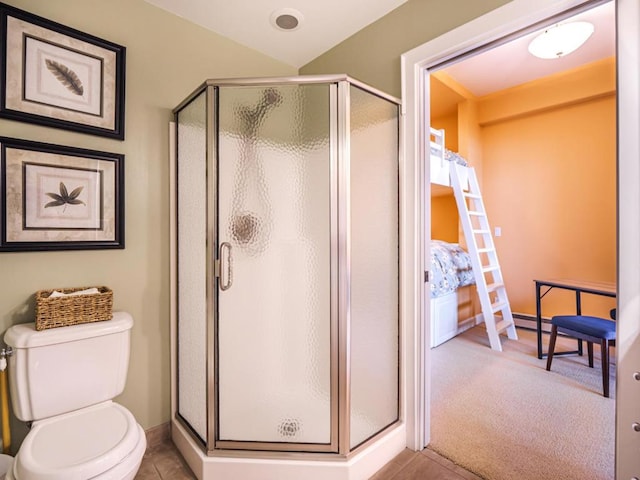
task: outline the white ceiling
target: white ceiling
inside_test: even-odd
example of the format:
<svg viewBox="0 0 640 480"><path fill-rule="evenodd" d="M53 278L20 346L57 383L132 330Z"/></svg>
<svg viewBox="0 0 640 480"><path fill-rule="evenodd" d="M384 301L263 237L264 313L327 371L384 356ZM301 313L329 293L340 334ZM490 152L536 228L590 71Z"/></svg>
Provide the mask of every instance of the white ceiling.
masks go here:
<svg viewBox="0 0 640 480"><path fill-rule="evenodd" d="M594 24L594 32L584 45L571 54L557 59L545 60L534 57L528 51L528 43L541 32L535 32L516 39L509 43L469 58L444 69L446 73L476 96L481 96L589 63L598 60L615 56L615 2L612 1L584 12L562 22L575 21L586 21Z"/></svg>
<svg viewBox="0 0 640 480"><path fill-rule="evenodd" d="M259 0L146 0L147 2L290 65L299 68L371 23L403 4L408 0L321 0ZM596 30L582 48L560 59L546 60L537 59L527 52L528 42L537 34L529 34L506 44L447 67L444 71L477 96L483 95L614 55L615 51L615 15L614 0L605 4L582 13L570 19L588 21L594 24ZM271 19L273 13L291 8L302 14L299 27L291 31L282 31L273 26Z"/></svg>
<svg viewBox="0 0 640 480"><path fill-rule="evenodd" d="M252 0L146 0L147 2L292 66L299 68L407 1L402 0ZM285 9L293 9L301 14L300 24L295 30L285 31L275 28L271 22L273 13Z"/></svg>

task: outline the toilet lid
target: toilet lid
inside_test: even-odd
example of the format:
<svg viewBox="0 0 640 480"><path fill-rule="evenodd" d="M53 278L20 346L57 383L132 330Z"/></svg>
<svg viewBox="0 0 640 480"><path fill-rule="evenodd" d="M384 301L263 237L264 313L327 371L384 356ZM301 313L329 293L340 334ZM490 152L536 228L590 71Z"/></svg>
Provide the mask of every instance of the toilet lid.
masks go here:
<svg viewBox="0 0 640 480"><path fill-rule="evenodd" d="M123 460L135 447L140 440L140 431L132 414L125 408L113 402L109 401L97 405L47 419L35 422L20 448L15 460L15 469L18 478L45 480L86 480L105 472Z"/></svg>

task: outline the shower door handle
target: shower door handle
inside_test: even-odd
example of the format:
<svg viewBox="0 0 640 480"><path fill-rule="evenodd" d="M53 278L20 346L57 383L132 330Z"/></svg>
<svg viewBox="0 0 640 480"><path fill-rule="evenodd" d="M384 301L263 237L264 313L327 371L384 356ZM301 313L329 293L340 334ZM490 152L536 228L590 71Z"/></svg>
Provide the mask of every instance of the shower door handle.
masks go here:
<svg viewBox="0 0 640 480"><path fill-rule="evenodd" d="M220 291L226 291L232 286L233 280L232 247L230 243L224 242L219 246L220 270L219 274L220 282Z"/></svg>

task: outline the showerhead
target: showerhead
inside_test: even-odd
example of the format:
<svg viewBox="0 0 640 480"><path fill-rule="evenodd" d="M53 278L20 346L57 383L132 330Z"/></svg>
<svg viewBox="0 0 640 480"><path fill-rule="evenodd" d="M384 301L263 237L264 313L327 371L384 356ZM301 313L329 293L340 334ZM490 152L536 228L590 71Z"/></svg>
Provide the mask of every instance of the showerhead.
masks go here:
<svg viewBox="0 0 640 480"><path fill-rule="evenodd" d="M274 88L267 88L262 92L262 97L256 106L252 109L248 107L242 107L240 111L241 115L246 121L246 126L249 131L255 131L262 122L268 111L277 106L282 102L282 96L278 90Z"/></svg>
<svg viewBox="0 0 640 480"><path fill-rule="evenodd" d="M268 88L263 92L263 96L262 100L259 104L263 104L266 106L276 106L280 104L282 100L282 97L279 91L273 88Z"/></svg>
<svg viewBox="0 0 640 480"><path fill-rule="evenodd" d="M255 108L252 113L255 118L261 120L268 111L269 110L279 105L282 101L282 97L279 91L273 88L269 88L263 91L262 98Z"/></svg>

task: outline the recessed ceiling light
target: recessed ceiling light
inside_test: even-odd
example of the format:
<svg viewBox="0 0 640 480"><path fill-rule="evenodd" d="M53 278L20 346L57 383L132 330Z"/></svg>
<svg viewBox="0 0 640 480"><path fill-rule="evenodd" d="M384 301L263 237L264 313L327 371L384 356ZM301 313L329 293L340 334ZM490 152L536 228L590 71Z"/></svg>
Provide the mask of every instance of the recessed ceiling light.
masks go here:
<svg viewBox="0 0 640 480"><path fill-rule="evenodd" d="M301 26L303 19L302 14L297 10L290 8L284 8L274 11L271 15L270 19L271 23L277 30L284 31L292 31L296 30Z"/></svg>
<svg viewBox="0 0 640 480"><path fill-rule="evenodd" d="M553 59L563 57L576 50L585 43L594 31L594 27L591 23L585 22L571 22L552 26L533 39L529 45L528 49L531 54L539 58L546 59Z"/></svg>

